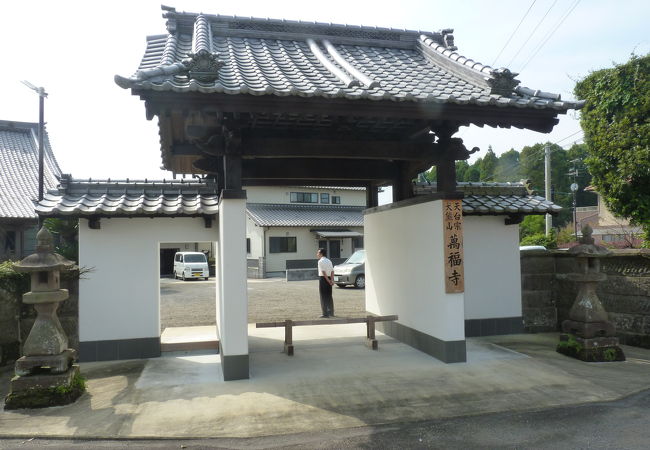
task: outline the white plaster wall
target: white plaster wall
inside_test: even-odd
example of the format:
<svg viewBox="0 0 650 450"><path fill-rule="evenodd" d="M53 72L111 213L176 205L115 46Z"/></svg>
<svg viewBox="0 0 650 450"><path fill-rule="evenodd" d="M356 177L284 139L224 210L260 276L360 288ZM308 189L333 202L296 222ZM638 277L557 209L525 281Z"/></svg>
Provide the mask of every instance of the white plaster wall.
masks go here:
<svg viewBox="0 0 650 450"><path fill-rule="evenodd" d="M446 294L444 283L444 239L442 225L442 201L435 201L383 211L365 216L366 276L366 309L370 312L382 315L399 314L399 323L445 341L464 340L464 294Z"/></svg>
<svg viewBox="0 0 650 450"><path fill-rule="evenodd" d="M250 251L247 256L249 258L258 258L264 256L264 227L257 226L251 218L247 214L246 221L246 237L250 238L251 242Z"/></svg>
<svg viewBox="0 0 650 450"><path fill-rule="evenodd" d="M465 292L465 319L474 319L512 317L522 316L519 240L519 225L504 225L505 216L464 216Z"/></svg>
<svg viewBox="0 0 650 450"><path fill-rule="evenodd" d="M320 193L330 193L330 206L331 204L331 195L341 196L341 205L346 206L365 206L366 202L366 195L365 190L361 190L324 188L300 187L274 186L245 186L247 193L247 201L250 203L261 203L290 204L290 192L307 192L318 193L320 198Z"/></svg>
<svg viewBox="0 0 650 450"><path fill-rule="evenodd" d="M158 337L160 333L159 284L159 243L164 242L203 242L217 239L218 227L205 228L203 218L145 218L125 219L101 219L101 230L88 229L88 220L80 218L79 231L79 257L81 266L94 269L79 284L79 333L81 341L107 340Z"/></svg>

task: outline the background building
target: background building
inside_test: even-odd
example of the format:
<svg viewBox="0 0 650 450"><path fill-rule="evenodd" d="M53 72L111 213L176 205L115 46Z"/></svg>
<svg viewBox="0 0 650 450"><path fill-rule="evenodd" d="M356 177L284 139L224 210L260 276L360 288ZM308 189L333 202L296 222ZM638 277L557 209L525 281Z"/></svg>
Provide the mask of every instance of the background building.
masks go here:
<svg viewBox="0 0 650 450"><path fill-rule="evenodd" d="M39 150L38 139L38 123L19 122L0 120L0 260L19 260L35 251L35 239L38 223L38 217L35 211L35 205L38 199ZM46 132L44 138L44 190L55 188L58 184L62 173L53 154Z"/></svg>
<svg viewBox="0 0 650 450"><path fill-rule="evenodd" d="M358 248L363 248L363 211L366 206L366 193L364 188L344 187L246 187L247 195L247 254L251 264L258 262L260 275L284 274L287 268L315 267L317 249L321 247L328 249L328 256L336 263L348 257Z"/></svg>

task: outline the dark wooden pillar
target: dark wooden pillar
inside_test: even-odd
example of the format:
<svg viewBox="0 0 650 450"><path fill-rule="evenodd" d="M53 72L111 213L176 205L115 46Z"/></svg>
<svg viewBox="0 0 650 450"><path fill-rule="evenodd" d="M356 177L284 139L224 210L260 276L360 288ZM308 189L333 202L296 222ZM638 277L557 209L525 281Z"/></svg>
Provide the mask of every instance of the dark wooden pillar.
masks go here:
<svg viewBox="0 0 650 450"><path fill-rule="evenodd" d="M370 208L378 206L378 186L373 182L369 182L366 187L366 208Z"/></svg>
<svg viewBox="0 0 650 450"><path fill-rule="evenodd" d="M446 155L436 166L437 178L437 192L445 192L449 193L456 192L456 171L454 158L450 155Z"/></svg>
<svg viewBox="0 0 650 450"><path fill-rule="evenodd" d="M242 159L241 155L235 154L227 154L223 156L223 165L224 179L223 188L227 190L242 190Z"/></svg>
<svg viewBox="0 0 650 450"><path fill-rule="evenodd" d="M407 162L398 162L398 167L397 174L393 182L393 202L395 202L413 197L413 187L412 180L414 176L411 172L411 168Z"/></svg>
<svg viewBox="0 0 650 450"><path fill-rule="evenodd" d="M436 165L437 181L437 192L453 193L456 192L457 185L456 180L456 172L455 161L464 157L460 154L466 152L465 148L462 144L462 140L457 138L452 138L452 136L459 128L458 124L448 123L438 125L434 130L437 138L436 146L438 147L439 159Z"/></svg>
<svg viewBox="0 0 650 450"><path fill-rule="evenodd" d="M225 125L223 131L225 150L223 157L223 189L228 190L242 190L242 175L241 130L236 122L229 126Z"/></svg>

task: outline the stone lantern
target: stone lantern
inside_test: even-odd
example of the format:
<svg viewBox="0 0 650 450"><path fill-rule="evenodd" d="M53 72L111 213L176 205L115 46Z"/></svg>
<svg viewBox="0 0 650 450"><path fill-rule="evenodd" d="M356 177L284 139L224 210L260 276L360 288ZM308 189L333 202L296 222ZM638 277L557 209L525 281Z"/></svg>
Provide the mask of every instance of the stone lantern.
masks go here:
<svg viewBox="0 0 650 450"><path fill-rule="evenodd" d="M31 276L31 291L23 295L23 302L34 306L37 316L30 332L23 346L22 356L16 361L15 368L16 375L11 381L11 391L6 399L5 408L10 409L29 407L41 407L69 403L75 400L84 389L78 390L79 367L72 364L76 359L76 350L68 348L68 339L61 325L56 313L59 303L67 299L69 295L67 289L60 289L60 271L74 268L74 263L53 252L53 239L49 231L44 227L38 232L36 253L29 256L14 265L14 269L19 272L28 272Z"/></svg>
<svg viewBox="0 0 650 450"><path fill-rule="evenodd" d="M583 237L579 240L580 244L569 249L568 253L575 255L578 271L557 277L575 282L579 288L576 298L569 312L569 319L562 321L562 333L557 350L561 353L586 361L622 361L626 359L620 348L614 324L609 321L608 315L597 295L596 290L598 283L607 280L607 275L600 272L600 258L609 256L611 252L604 247L596 245L592 235L593 230L587 224L582 230Z"/></svg>

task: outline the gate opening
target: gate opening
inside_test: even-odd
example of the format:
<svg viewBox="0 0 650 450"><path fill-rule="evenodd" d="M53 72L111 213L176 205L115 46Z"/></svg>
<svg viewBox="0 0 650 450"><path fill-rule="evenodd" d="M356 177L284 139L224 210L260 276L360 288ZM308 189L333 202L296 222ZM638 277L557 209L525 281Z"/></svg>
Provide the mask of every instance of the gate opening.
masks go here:
<svg viewBox="0 0 650 450"><path fill-rule="evenodd" d="M190 351L195 350L213 350L217 352L219 347L217 338L216 317L215 246L212 242L179 242L175 243L159 243L160 274L159 281L159 301L161 348L162 352Z"/></svg>

